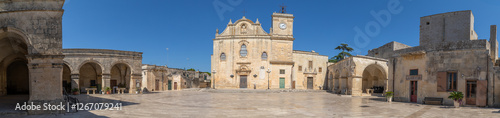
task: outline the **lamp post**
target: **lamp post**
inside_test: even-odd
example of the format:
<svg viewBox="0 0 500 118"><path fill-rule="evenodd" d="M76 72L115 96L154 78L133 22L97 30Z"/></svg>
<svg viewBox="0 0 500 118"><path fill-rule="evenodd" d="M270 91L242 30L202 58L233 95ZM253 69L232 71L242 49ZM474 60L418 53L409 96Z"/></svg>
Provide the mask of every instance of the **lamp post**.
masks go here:
<svg viewBox="0 0 500 118"><path fill-rule="evenodd" d="M270 88L270 84L269 81L270 83L269 79L270 73L271 71L269 67L267 72L268 74L268 91Z"/></svg>
<svg viewBox="0 0 500 118"><path fill-rule="evenodd" d="M214 68L212 72L213 76L213 89L215 89L215 78L216 70Z"/></svg>

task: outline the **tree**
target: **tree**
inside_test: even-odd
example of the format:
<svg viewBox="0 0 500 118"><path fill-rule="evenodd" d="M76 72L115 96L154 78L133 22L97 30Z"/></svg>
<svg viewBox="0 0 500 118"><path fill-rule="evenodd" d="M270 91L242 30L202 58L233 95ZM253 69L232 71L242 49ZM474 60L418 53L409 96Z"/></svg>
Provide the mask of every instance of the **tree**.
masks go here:
<svg viewBox="0 0 500 118"><path fill-rule="evenodd" d="M189 69L186 70L188 71L195 71L195 69L191 68Z"/></svg>
<svg viewBox="0 0 500 118"><path fill-rule="evenodd" d="M337 55L329 59L329 62L331 62L335 63L344 59L347 57L353 56L348 52L352 52L354 49L350 47L348 47L348 44L346 44L342 43L341 45L336 47L335 49L338 50L342 50L342 52L341 52Z"/></svg>

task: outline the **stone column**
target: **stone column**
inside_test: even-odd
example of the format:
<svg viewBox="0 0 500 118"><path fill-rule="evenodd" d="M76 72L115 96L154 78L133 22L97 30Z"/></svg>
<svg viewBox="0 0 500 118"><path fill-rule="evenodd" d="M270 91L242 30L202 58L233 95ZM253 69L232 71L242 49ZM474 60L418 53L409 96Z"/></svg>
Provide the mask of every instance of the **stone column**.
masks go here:
<svg viewBox="0 0 500 118"><path fill-rule="evenodd" d="M142 88L142 74L132 74L130 78L130 85L129 89L130 87L129 93L136 93L137 89L138 88Z"/></svg>
<svg viewBox="0 0 500 118"><path fill-rule="evenodd" d="M103 73L102 76L102 90L105 91L106 87L110 87L112 89L110 85L110 81L111 77L110 74L106 73Z"/></svg>
<svg viewBox="0 0 500 118"><path fill-rule="evenodd" d="M46 103L55 104L59 104L64 102L62 91L63 91L62 86L63 61L64 55L28 55L29 81L30 86L29 88L30 98L28 102L33 104L42 106ZM49 110L29 110L27 114L34 114L55 113L62 113L65 111Z"/></svg>
<svg viewBox="0 0 500 118"><path fill-rule="evenodd" d="M76 88L80 89L79 84L79 74L71 74L71 81L72 79L71 84L71 89Z"/></svg>
<svg viewBox="0 0 500 118"><path fill-rule="evenodd" d="M350 87L351 91L352 89L351 95L354 96L361 96L363 91L361 90L362 88L362 77L352 76L354 77L349 77L350 83L349 81Z"/></svg>

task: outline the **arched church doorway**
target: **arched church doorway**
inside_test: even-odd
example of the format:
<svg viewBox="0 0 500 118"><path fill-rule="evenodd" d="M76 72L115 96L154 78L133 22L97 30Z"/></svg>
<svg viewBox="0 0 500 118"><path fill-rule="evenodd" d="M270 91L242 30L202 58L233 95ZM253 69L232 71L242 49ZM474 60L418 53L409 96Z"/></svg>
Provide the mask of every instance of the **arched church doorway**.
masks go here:
<svg viewBox="0 0 500 118"><path fill-rule="evenodd" d="M79 88L80 92L84 91L86 87L87 88L97 88L97 91L101 91L100 90L102 86L102 70L100 65L93 62L88 62L90 63L86 63L80 67L79 74L80 72L79 79ZM84 93L86 93L85 91Z"/></svg>
<svg viewBox="0 0 500 118"><path fill-rule="evenodd" d="M127 94L129 89L130 91L130 79L131 69L128 65L121 63L114 65L111 70L111 75L110 84L111 88L126 88L126 91L125 91ZM115 89L112 90L116 91Z"/></svg>
<svg viewBox="0 0 500 118"><path fill-rule="evenodd" d="M373 64L366 67L363 72L362 79L362 90L363 92L367 92L369 88L370 89L373 90L374 93L383 93L386 88L387 79L385 73L385 71L379 66L375 64Z"/></svg>

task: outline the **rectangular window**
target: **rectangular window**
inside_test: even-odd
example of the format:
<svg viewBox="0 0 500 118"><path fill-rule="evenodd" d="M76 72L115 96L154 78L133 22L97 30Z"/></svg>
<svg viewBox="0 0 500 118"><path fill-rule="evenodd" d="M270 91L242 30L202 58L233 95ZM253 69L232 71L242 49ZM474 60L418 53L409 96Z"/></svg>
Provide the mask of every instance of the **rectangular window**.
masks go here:
<svg viewBox="0 0 500 118"><path fill-rule="evenodd" d="M457 89L456 90L457 84L457 73L455 72L448 72L447 75L447 83L446 81L447 85L447 91L456 91Z"/></svg>
<svg viewBox="0 0 500 118"><path fill-rule="evenodd" d="M319 72L322 72L322 68L320 66L319 68Z"/></svg>
<svg viewBox="0 0 500 118"><path fill-rule="evenodd" d="M280 69L280 74L285 74L285 70L284 69Z"/></svg>
<svg viewBox="0 0 500 118"><path fill-rule="evenodd" d="M298 66L298 71L302 71L302 66Z"/></svg>
<svg viewBox="0 0 500 118"><path fill-rule="evenodd" d="M308 67L311 68L313 67L313 61L309 61Z"/></svg>
<svg viewBox="0 0 500 118"><path fill-rule="evenodd" d="M410 71L410 75L418 75L418 69L411 69Z"/></svg>

